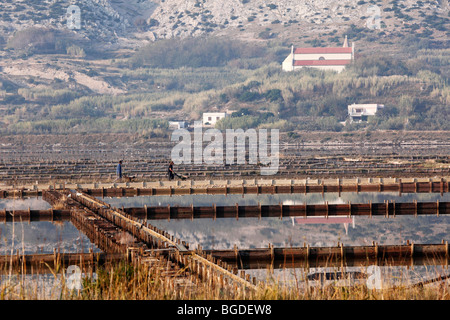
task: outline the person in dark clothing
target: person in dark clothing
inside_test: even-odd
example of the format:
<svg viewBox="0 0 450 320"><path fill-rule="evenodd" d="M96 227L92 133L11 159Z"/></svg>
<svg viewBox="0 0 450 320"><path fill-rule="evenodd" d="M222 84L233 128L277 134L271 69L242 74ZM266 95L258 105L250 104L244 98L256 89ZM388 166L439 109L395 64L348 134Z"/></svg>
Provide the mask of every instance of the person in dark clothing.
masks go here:
<svg viewBox="0 0 450 320"><path fill-rule="evenodd" d="M122 177L122 161L120 160L117 166L116 170L117 178L116 180L119 179L123 178Z"/></svg>
<svg viewBox="0 0 450 320"><path fill-rule="evenodd" d="M174 179L174 175L173 166L174 162L172 161L170 161L168 169L168 174L169 180L173 180Z"/></svg>

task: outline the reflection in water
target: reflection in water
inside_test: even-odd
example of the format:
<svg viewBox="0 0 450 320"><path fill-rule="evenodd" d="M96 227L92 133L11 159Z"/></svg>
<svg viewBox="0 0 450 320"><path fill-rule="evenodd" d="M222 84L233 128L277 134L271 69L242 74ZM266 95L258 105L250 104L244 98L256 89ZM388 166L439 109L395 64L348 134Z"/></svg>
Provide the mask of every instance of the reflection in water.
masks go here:
<svg viewBox="0 0 450 320"><path fill-rule="evenodd" d="M360 284L365 285L370 289L386 289L400 286L407 287L430 284L439 284L440 281L448 279L450 275L450 271L447 265L425 265L403 266L388 266L362 265L358 267L344 267L304 268L262 269L257 269L247 270L246 273L260 280L269 283L285 285L302 290L309 286L322 286L331 284L335 286L351 286Z"/></svg>
<svg viewBox="0 0 450 320"><path fill-rule="evenodd" d="M58 274L56 278L52 273L43 273L35 275L18 275L13 273L12 275L6 274L0 274L0 285L11 288L9 292L5 291L7 300L10 293L13 298L24 294L24 292L31 292L33 295L33 299L48 300L55 300L60 299L62 284L62 277Z"/></svg>
<svg viewBox="0 0 450 320"><path fill-rule="evenodd" d="M33 210L43 210L50 209L51 205L45 201L40 197L39 197L34 198L14 199L0 199L0 210L6 209L7 210L26 210L29 208Z"/></svg>
<svg viewBox="0 0 450 320"><path fill-rule="evenodd" d="M259 203L263 205L277 204L282 203L287 205L292 204L323 204L327 201L331 204L348 203L349 201L353 203L367 203L370 201L373 203L383 203L387 200L398 203L403 202L412 202L416 200L419 202L435 202L438 200L441 202L450 201L450 193L444 193L442 196L437 193L423 193L411 194L385 193L363 192L355 193L341 193L341 196L337 193L328 193L320 194L316 193L302 194L263 194L257 195L253 194L235 195L184 195L162 196L145 196L114 198L106 197L100 199L116 207L143 207L144 205L151 206L165 206L169 205L174 206L189 206L192 204L195 206L210 206L213 204L220 206L233 205L237 203L240 205L256 205Z"/></svg>
<svg viewBox="0 0 450 320"><path fill-rule="evenodd" d="M292 219L264 218L217 219L173 220L151 220L150 223L189 243L191 248L196 248L199 244L204 249L231 249L235 246L242 249L268 247L269 243L277 247L302 246L306 244L313 246L335 246L339 242L347 246L370 245L374 242L381 244L405 244L407 240L417 243L440 243L443 239L448 240L450 216L415 216L380 217L355 217L347 228L344 223L292 223ZM191 206L231 205L284 204L322 204L326 201L331 204L352 202L353 203L382 203L387 200L397 202L411 202L415 200L421 202L450 201L450 194L423 193L413 194L383 193L363 193L330 193L320 194L224 195L147 196L116 198L103 198L105 202L117 207L168 206ZM88 239L69 222L51 223L47 222L0 224L0 254L9 254L18 250L26 254L39 253L51 253L55 247L64 252L85 252L93 246ZM266 269L250 271L262 279L282 280L297 285L301 275L314 274L317 270L298 268L273 269L269 274ZM47 209L51 207L39 197L28 199L0 199L0 209ZM386 272L399 272L412 280L411 274L417 271L416 279L448 272L446 268L441 270L439 266L416 266L412 268L400 267ZM391 275L385 279L396 279L400 276Z"/></svg>
<svg viewBox="0 0 450 320"><path fill-rule="evenodd" d="M5 299L18 299L18 297L24 297L24 299L51 300L61 300L63 295L71 294L70 290L83 287L83 279L94 281L98 278L97 274L95 272L91 273L89 269L84 270L80 273L75 274L71 273L71 268L77 268L74 266L68 266L70 267L61 268L54 273L48 272L42 272L31 274L18 274L13 272L4 274L0 273L0 288L9 288L3 292ZM73 287L73 277L76 284L81 283L78 287Z"/></svg>
<svg viewBox="0 0 450 320"><path fill-rule="evenodd" d="M81 232L74 227L72 223L68 221L60 222L54 222L34 221L30 223L27 221L23 222L9 223L0 224L0 255L15 253L17 249L21 254L48 253L53 253L54 249L64 252L69 252L73 253L80 252L86 252L93 246L87 237ZM0 199L0 210L26 210L29 208L33 210L43 210L51 208L50 204L45 201L40 197L35 198L13 199ZM93 247L94 251L99 250Z"/></svg>
<svg viewBox="0 0 450 320"><path fill-rule="evenodd" d="M277 247L292 246L302 246L306 244L313 246L334 246L339 242L345 245L370 245L374 241L380 244L404 244L407 240L417 243L439 243L449 235L449 216L398 216L394 218L376 217L352 217L352 223L337 223L331 219L322 223L307 219L295 222L291 219L267 218L260 219L255 218L225 219L165 220L149 221L154 225L189 243L193 247L200 245L205 249L230 249L235 245L241 248L267 247L270 243ZM310 204L333 203L365 203L369 201L382 203L386 200L399 202L426 201L449 201L450 193L442 195L434 193L404 194L400 196L396 193L342 193L340 197L337 193L325 193L324 196L317 194L232 195L147 196L116 198L104 198L103 200L117 207L168 206L191 206L210 206L214 203L219 206L237 204L241 205L274 204L282 203L287 204L306 203ZM45 248L51 246L42 239L50 239L55 245L63 240L68 243L80 239L81 233L67 221L58 225L47 222L35 222L16 226L15 244L22 241L21 229L24 229L24 236L30 244L26 246L34 250L41 245ZM25 209L29 207L36 209L48 209L50 206L40 198L10 199L0 201L0 208L13 209ZM7 244L11 244L12 225L8 223L1 226L0 230L3 248L7 237ZM85 237L84 243L90 243Z"/></svg>
<svg viewBox="0 0 450 320"><path fill-rule="evenodd" d="M153 220L148 222L189 243L193 247L200 245L205 249L231 249L235 245L241 248L249 248L266 247L270 244L280 247L291 246L302 246L306 243L312 246L334 246L339 242L345 245L371 245L373 241L382 244L404 244L407 240L417 243L439 243L449 235L449 216L398 216L394 218L357 216L353 217L351 224L335 223L330 219L324 223L295 223L290 219L266 218L217 219L173 220ZM238 204L243 205L255 205L259 203L263 205L283 203L288 204L323 204L326 200L330 203L366 203L370 201L382 203L387 200L398 202L405 202L450 201L450 196L449 192L443 195L432 193L404 194L400 196L398 193L342 193L340 197L338 193L325 193L322 198L322 194L289 194L257 195L251 194L243 195L193 195L171 196L147 196L116 198L103 198L105 202L117 207L168 206L177 206L211 206L214 202L217 206Z"/></svg>
<svg viewBox="0 0 450 320"><path fill-rule="evenodd" d="M337 223L297 224L293 225L290 219L264 218L260 220L256 218L237 219L218 219L174 220L153 220L148 222L187 242L193 247L200 245L205 249L232 249L235 245L242 249L249 248L267 247L270 243L277 247L295 247L307 244L311 246L335 246L339 242L345 245L371 245L373 241L383 245L398 244L405 244L407 240L417 243L438 243L447 238L450 231L449 225L450 217L436 216L399 216L395 218L373 217L355 217L354 227L350 225L346 231L346 225Z"/></svg>
<svg viewBox="0 0 450 320"><path fill-rule="evenodd" d="M67 221L64 222L20 222L0 224L0 255L4 255L13 253L15 254L17 249L21 254L52 253L54 249L60 252L68 252L72 253L87 252L91 247L95 252L99 252L85 235L75 228L71 222Z"/></svg>

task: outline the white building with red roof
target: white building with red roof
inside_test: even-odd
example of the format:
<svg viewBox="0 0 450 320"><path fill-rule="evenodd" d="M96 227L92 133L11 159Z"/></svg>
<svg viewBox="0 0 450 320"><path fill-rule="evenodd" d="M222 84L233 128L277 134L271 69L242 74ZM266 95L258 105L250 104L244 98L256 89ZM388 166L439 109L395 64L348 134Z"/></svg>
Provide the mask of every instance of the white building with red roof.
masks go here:
<svg viewBox="0 0 450 320"><path fill-rule="evenodd" d="M354 42L350 48L348 44L346 36L343 47L323 47L301 48L294 48L292 45L291 52L282 64L282 69L285 71L294 71L305 67L309 67L340 72L345 69L347 65L351 64L354 59Z"/></svg>

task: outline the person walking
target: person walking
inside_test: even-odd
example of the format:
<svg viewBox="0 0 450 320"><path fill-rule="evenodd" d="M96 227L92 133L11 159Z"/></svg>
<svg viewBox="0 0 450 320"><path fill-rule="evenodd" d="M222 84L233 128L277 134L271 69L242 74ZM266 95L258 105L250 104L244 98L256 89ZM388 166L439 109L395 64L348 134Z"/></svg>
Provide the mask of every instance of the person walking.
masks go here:
<svg viewBox="0 0 450 320"><path fill-rule="evenodd" d="M174 174L173 167L174 162L172 161L170 161L168 169L168 174L169 180L173 180L174 178L175 172Z"/></svg>
<svg viewBox="0 0 450 320"><path fill-rule="evenodd" d="M117 176L116 181L119 180L123 179L122 178L122 160L120 160L117 166L116 171Z"/></svg>

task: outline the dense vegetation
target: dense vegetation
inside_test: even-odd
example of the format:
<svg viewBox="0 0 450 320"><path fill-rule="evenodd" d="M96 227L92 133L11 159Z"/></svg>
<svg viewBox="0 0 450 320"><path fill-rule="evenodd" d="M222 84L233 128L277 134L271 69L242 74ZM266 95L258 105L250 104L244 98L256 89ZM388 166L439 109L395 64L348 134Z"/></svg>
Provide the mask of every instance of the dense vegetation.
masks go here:
<svg viewBox="0 0 450 320"><path fill-rule="evenodd" d="M36 36L32 33L19 33L8 41L7 48L13 55L27 47L25 43L33 43L33 55L39 59L50 59L49 67L59 68L57 59L37 54L49 51L67 59L75 58L80 71L90 77L103 79L114 86L125 89L126 93L118 95L96 94L82 86L75 86L57 79L50 82L30 76L24 85L0 77L0 99L5 107L0 110L0 131L6 133L130 132L160 136L168 135L168 120L180 118L192 121L200 118L201 113L212 110L234 110L234 115L218 123L217 128L279 128L285 131L306 130L329 130L334 131L370 129L417 130L450 130L448 111L450 101L449 74L450 49L421 49L424 39L420 36L407 35L387 56L382 50L369 52L358 46L355 63L341 73L327 72L309 69L288 73L282 71L280 64L289 52L289 44L274 40L260 44L216 38L198 38L165 40L152 43L126 57L120 57L100 67L89 62L97 56L84 48L81 43L65 42L63 52L58 51L58 35L47 30L40 36ZM376 103L385 105L385 109L365 123L344 123L347 119L347 106L353 103ZM357 37L368 37L366 30ZM380 31L376 36L381 39L383 35ZM353 25L347 32L354 31Z"/></svg>
<svg viewBox="0 0 450 320"><path fill-rule="evenodd" d="M234 41L227 39L198 37L200 38L176 39L158 41L139 50L130 60L131 67L141 67L143 66L157 68L161 67L171 69L183 67L199 68L200 67L222 67L232 60L252 58L257 58L266 56L266 48L261 46L256 46L252 44L240 41Z"/></svg>

